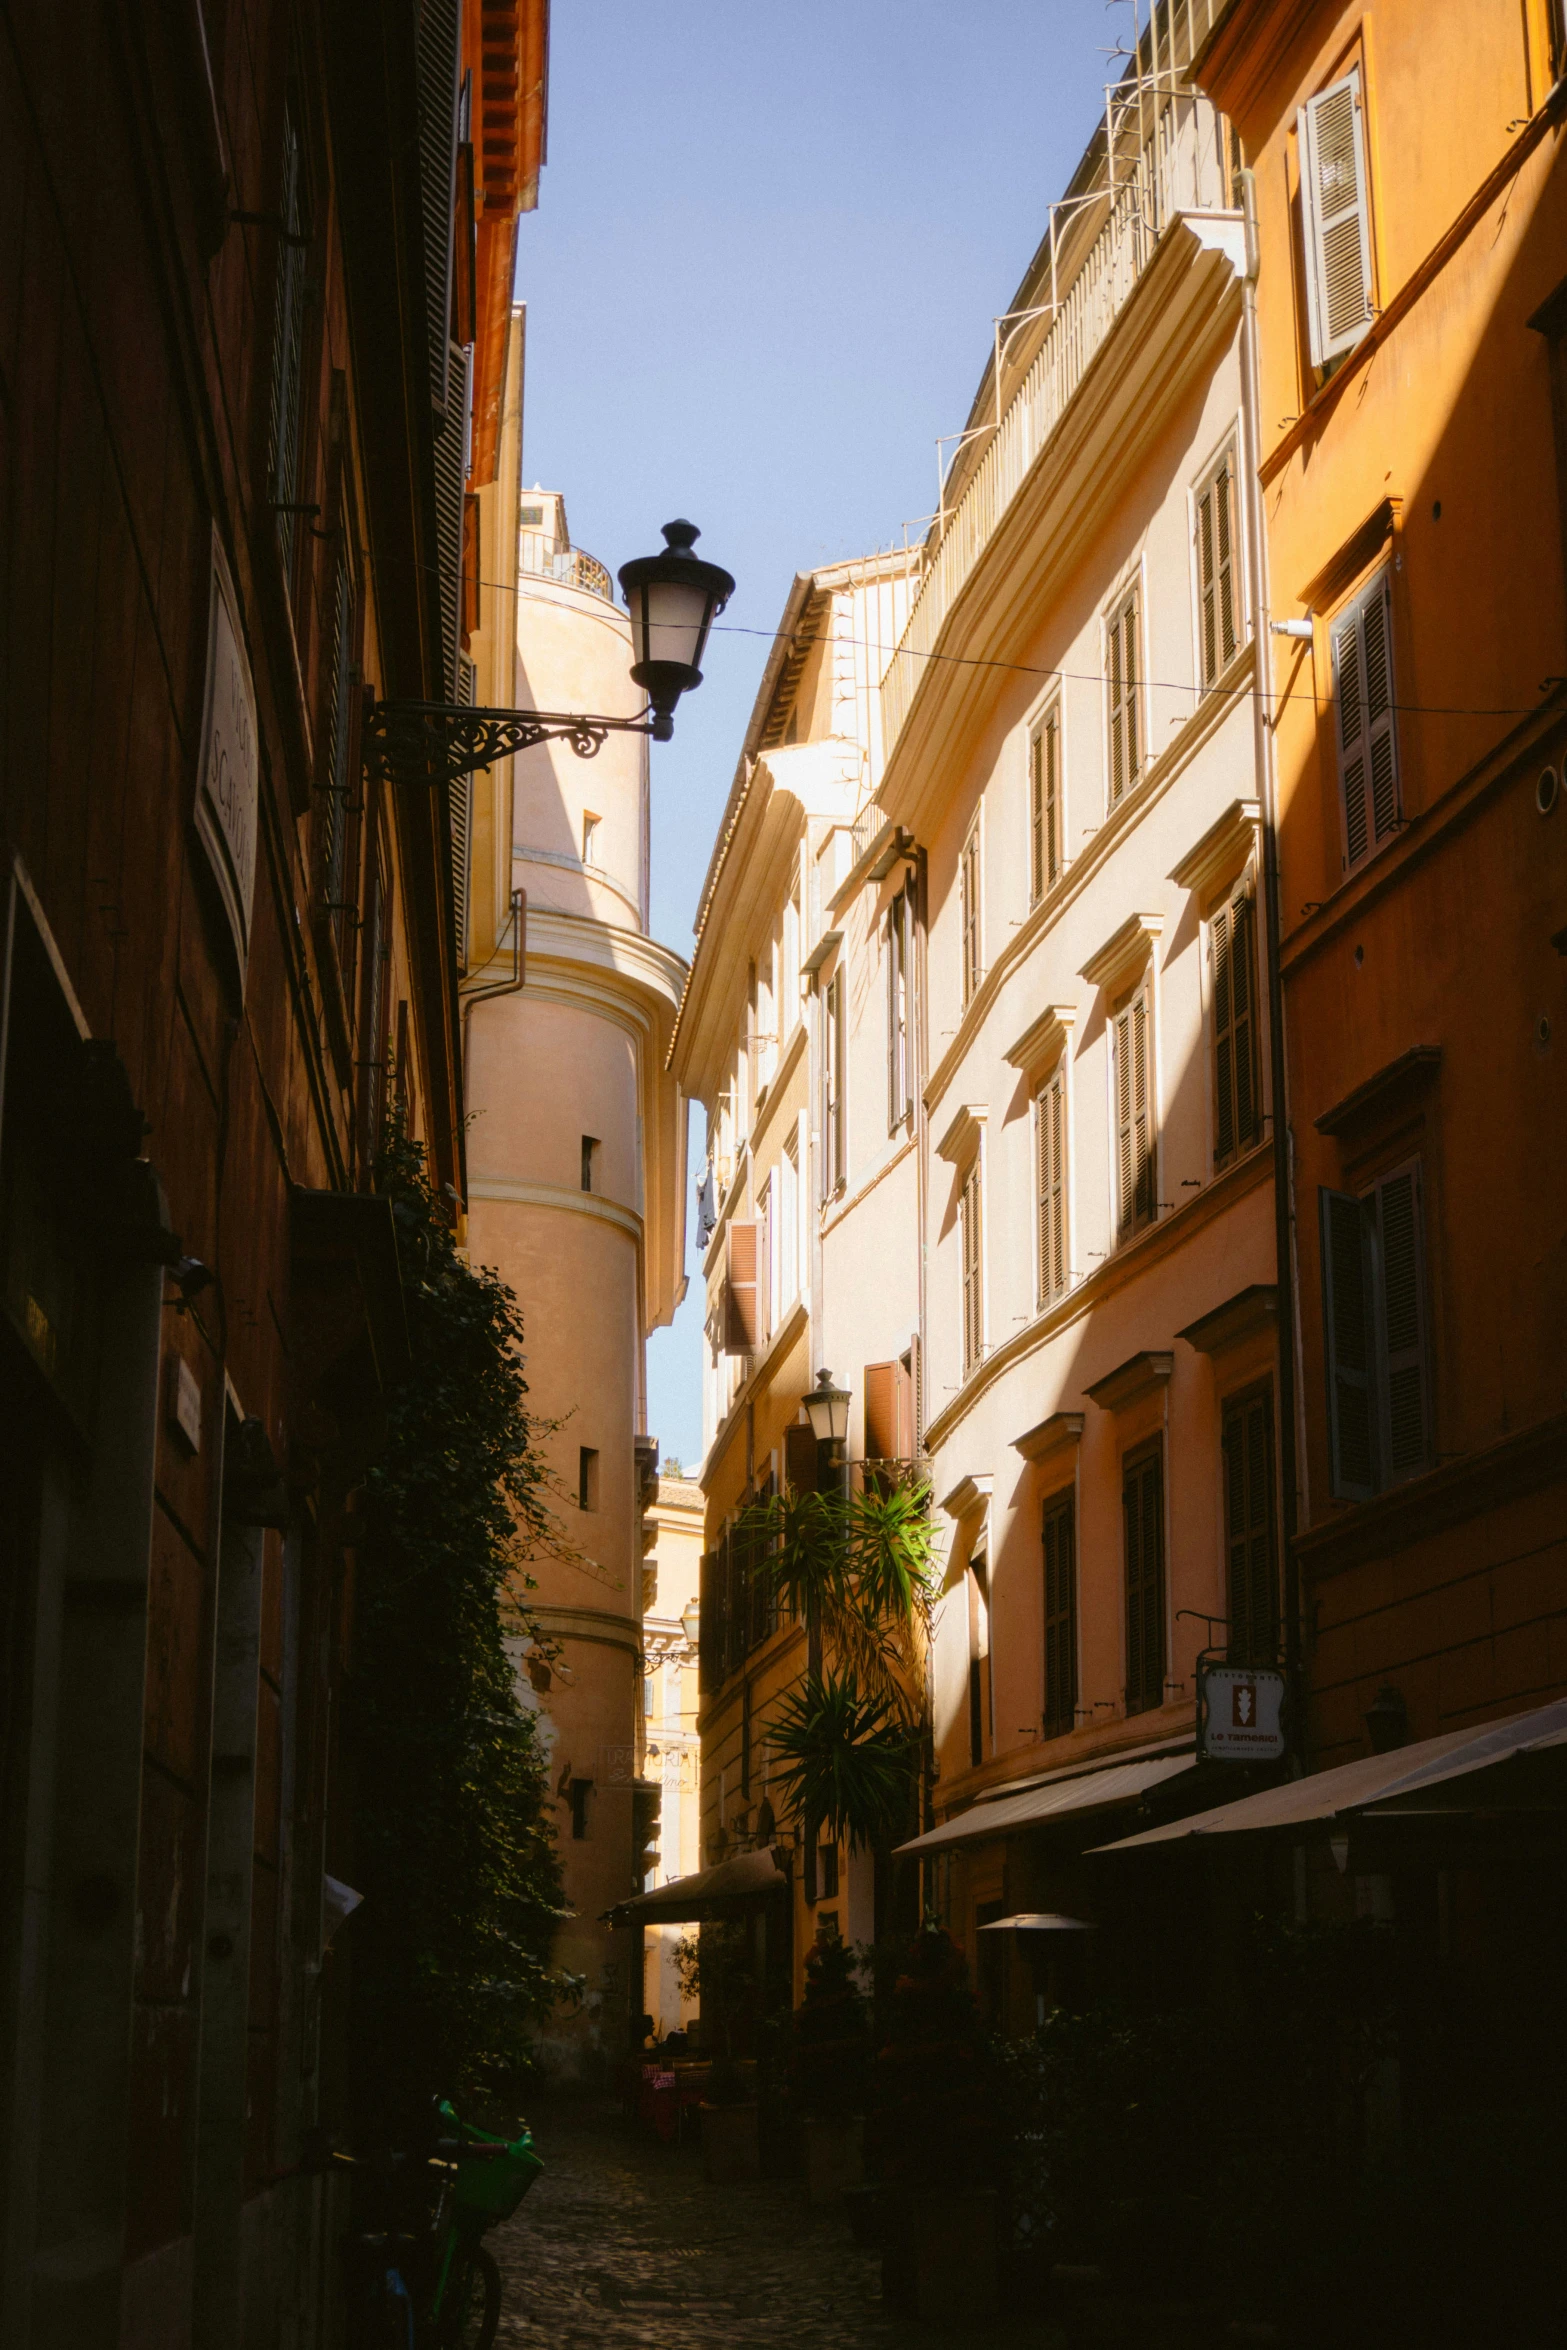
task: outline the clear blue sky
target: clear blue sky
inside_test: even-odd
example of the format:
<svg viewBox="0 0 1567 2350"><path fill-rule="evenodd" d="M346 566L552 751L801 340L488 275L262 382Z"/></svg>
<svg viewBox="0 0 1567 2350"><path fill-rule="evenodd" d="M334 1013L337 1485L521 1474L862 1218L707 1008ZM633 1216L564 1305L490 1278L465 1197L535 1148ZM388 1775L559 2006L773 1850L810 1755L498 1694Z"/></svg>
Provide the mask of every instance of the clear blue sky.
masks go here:
<svg viewBox="0 0 1567 2350"><path fill-rule="evenodd" d="M935 436L962 428L990 347L992 315L1005 309L1094 125L1132 29L1127 0L553 0L548 154L538 212L522 221L517 293L528 305L524 478L564 492L573 539L612 566L658 546L663 521L684 514L703 527L701 550L736 574L738 591L709 648L704 685L680 707L675 742L653 754L652 910L655 935L688 954L696 901L773 629L796 570L888 545L935 503ZM651 1432L690 1468L700 1458L700 1275L693 1256L687 1305L649 1348Z"/></svg>

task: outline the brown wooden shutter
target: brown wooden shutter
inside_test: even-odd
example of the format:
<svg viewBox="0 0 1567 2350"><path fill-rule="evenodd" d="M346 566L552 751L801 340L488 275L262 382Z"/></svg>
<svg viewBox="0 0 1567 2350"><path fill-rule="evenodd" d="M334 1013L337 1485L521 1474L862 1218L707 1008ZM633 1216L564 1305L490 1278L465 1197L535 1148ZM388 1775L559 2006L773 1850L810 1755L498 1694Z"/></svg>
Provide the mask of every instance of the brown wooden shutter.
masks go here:
<svg viewBox="0 0 1567 2350"><path fill-rule="evenodd" d="M899 1366L891 1362L867 1364L864 1369L864 1457L872 1462L898 1458L897 1418L895 1376Z"/></svg>
<svg viewBox="0 0 1567 2350"><path fill-rule="evenodd" d="M963 1364L965 1375L979 1362L983 1349L982 1253L982 1202L980 1163L977 1155L964 1182L960 1207L962 1264Z"/></svg>
<svg viewBox="0 0 1567 2350"><path fill-rule="evenodd" d="M1430 1456L1430 1419L1419 1162L1412 1162L1381 1179L1375 1192L1376 1298L1380 1362L1381 1457L1387 1482L1396 1482L1427 1467Z"/></svg>
<svg viewBox="0 0 1567 2350"><path fill-rule="evenodd" d="M1037 1243L1038 1302L1044 1306L1064 1292L1067 1277L1066 1246L1065 1070L1058 1068L1036 1099Z"/></svg>
<svg viewBox="0 0 1567 2350"><path fill-rule="evenodd" d="M1391 582L1386 572L1335 624L1332 635L1332 676L1337 718L1346 869L1353 870L1398 827L1399 797L1392 647Z"/></svg>
<svg viewBox="0 0 1567 2350"><path fill-rule="evenodd" d="M785 1429L784 1446L784 1465L786 1484L796 1492L808 1492L817 1490L817 1440L811 1426L795 1424Z"/></svg>
<svg viewBox="0 0 1567 2350"><path fill-rule="evenodd" d="M1163 1702L1165 1630L1162 1454L1153 1451L1127 1463L1123 1471L1123 1505L1125 1534L1126 1710L1128 1715L1154 1709Z"/></svg>
<svg viewBox="0 0 1567 2350"><path fill-rule="evenodd" d="M1210 923L1212 965L1215 1089L1214 1164L1220 1169L1259 1139L1260 1127L1256 1040L1255 903L1249 892L1244 892L1216 911Z"/></svg>
<svg viewBox="0 0 1567 2350"><path fill-rule="evenodd" d="M1357 1198L1321 1187L1319 1196L1332 1489L1336 1497L1354 1500L1369 1498L1377 1487L1374 1346L1367 1219Z"/></svg>
<svg viewBox="0 0 1567 2350"><path fill-rule="evenodd" d="M1279 1607L1273 1448L1272 1394L1263 1390L1225 1403L1222 1424L1228 1576L1229 1661L1244 1664L1272 1664L1278 1659Z"/></svg>
<svg viewBox="0 0 1567 2350"><path fill-rule="evenodd" d="M1071 1492L1053 1497L1044 1505L1042 1531L1044 1577L1044 1735L1062 1735L1074 1727L1077 1690L1075 1500Z"/></svg>
<svg viewBox="0 0 1567 2350"><path fill-rule="evenodd" d="M1114 1035L1120 1236L1125 1237L1153 1219L1156 1207L1151 1048L1148 995L1145 988L1132 998L1114 1020Z"/></svg>
<svg viewBox="0 0 1567 2350"><path fill-rule="evenodd" d="M706 1694L716 1687L721 1677L721 1592L719 1580L719 1552L710 1550L702 1555L700 1575L700 1608L698 1674L700 1692Z"/></svg>
<svg viewBox="0 0 1567 2350"><path fill-rule="evenodd" d="M916 1450L915 1425L915 1395L912 1371L901 1359L891 1365L893 1376L893 1416L895 1457L900 1460L912 1459Z"/></svg>
<svg viewBox="0 0 1567 2350"><path fill-rule="evenodd" d="M751 1351L756 1345L758 1330L757 1289L757 1225L751 1221L731 1221L727 1233L724 1351L730 1353Z"/></svg>

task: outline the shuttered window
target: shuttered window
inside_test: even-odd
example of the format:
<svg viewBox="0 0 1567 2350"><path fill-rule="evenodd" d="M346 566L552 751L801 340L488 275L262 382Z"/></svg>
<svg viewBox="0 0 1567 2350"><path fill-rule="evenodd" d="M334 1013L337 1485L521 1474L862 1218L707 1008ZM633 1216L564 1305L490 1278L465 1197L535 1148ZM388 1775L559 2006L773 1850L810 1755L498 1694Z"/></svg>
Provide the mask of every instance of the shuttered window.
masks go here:
<svg viewBox="0 0 1567 2350"><path fill-rule="evenodd" d="M729 1353L749 1352L757 1343L758 1329L757 1283L758 1261L758 1225L751 1221L731 1221L726 1234L726 1259L724 1352Z"/></svg>
<svg viewBox="0 0 1567 2350"><path fill-rule="evenodd" d="M1031 735L1029 749L1031 829L1030 854L1030 903L1037 903L1055 883L1061 871L1061 731L1059 703L1051 709Z"/></svg>
<svg viewBox="0 0 1567 2350"><path fill-rule="evenodd" d="M843 972L834 972L823 997L822 1060L822 1197L830 1201L845 1180L845 1113L844 1092L845 1058Z"/></svg>
<svg viewBox="0 0 1567 2350"><path fill-rule="evenodd" d="M307 285L303 161L298 125L291 105L284 110L278 210L281 233L278 238L269 434L269 487L285 581L292 588L299 519L300 471L305 314Z"/></svg>
<svg viewBox="0 0 1567 2350"><path fill-rule="evenodd" d="M715 1550L703 1554L701 1561L698 1674L700 1692L705 1696L717 1687L722 1677L721 1653L723 1640L721 1583L719 1574L720 1554Z"/></svg>
<svg viewBox="0 0 1567 2350"><path fill-rule="evenodd" d="M1373 1195L1374 1293L1380 1363L1381 1450L1387 1484L1395 1483L1426 1468L1430 1457L1430 1420L1420 1165L1414 1160L1380 1180Z"/></svg>
<svg viewBox="0 0 1567 2350"><path fill-rule="evenodd" d="M1355 346L1373 317L1368 191L1361 83L1358 67L1307 103L1297 116L1310 355L1313 366L1320 369Z"/></svg>
<svg viewBox="0 0 1567 2350"><path fill-rule="evenodd" d="M1077 1664L1075 1499L1071 1492L1053 1497L1044 1504L1042 1530L1044 1590L1044 1736L1063 1735L1074 1727L1078 1691Z"/></svg>
<svg viewBox="0 0 1567 2350"><path fill-rule="evenodd" d="M911 899L907 888L895 895L888 910L886 935L887 981L888 1120L890 1133L904 1123L912 1109L912 1067L909 1026L909 980L912 921Z"/></svg>
<svg viewBox="0 0 1567 2350"><path fill-rule="evenodd" d="M962 977L962 998L965 1005L970 1001L978 986L981 974L981 855L979 822L977 818L962 851L960 870L960 898Z"/></svg>
<svg viewBox="0 0 1567 2350"><path fill-rule="evenodd" d="M1258 1142L1261 1130L1256 1023L1257 984L1255 898L1247 886L1216 910L1209 924L1211 967L1214 1070L1214 1166L1221 1169Z"/></svg>
<svg viewBox="0 0 1567 2350"><path fill-rule="evenodd" d="M1154 1220L1156 1209L1155 1134L1152 1064L1152 1045L1149 992L1145 984L1114 1016L1112 1053L1116 1127L1118 1237L1125 1239Z"/></svg>
<svg viewBox="0 0 1567 2350"><path fill-rule="evenodd" d="M1234 657L1240 642L1240 592L1236 519L1234 452L1229 448L1197 493L1195 504L1196 559L1199 602L1199 637L1203 687L1213 685Z"/></svg>
<svg viewBox="0 0 1567 2350"><path fill-rule="evenodd" d="M962 1265L962 1359L965 1378L982 1359L984 1342L982 1272L982 1173L980 1156L976 1153L963 1182L960 1206Z"/></svg>
<svg viewBox="0 0 1567 2350"><path fill-rule="evenodd" d="M454 778L447 783L449 847L454 914L454 933L458 968L465 971L468 958L472 845L473 779L471 775ZM474 703L476 672L473 664L463 658L459 662L457 701L465 707Z"/></svg>
<svg viewBox="0 0 1567 2350"><path fill-rule="evenodd" d="M1396 831L1400 817L1393 660L1391 576L1385 572L1335 621L1332 632L1332 672L1344 832L1344 866L1351 872Z"/></svg>
<svg viewBox="0 0 1567 2350"><path fill-rule="evenodd" d="M1035 1098L1037 1302L1044 1307L1066 1292L1068 1270L1065 1064L1062 1060Z"/></svg>
<svg viewBox="0 0 1567 2350"><path fill-rule="evenodd" d="M1333 1492L1342 1499L1364 1499L1429 1467L1433 1449L1430 1358L1424 1258L1422 1169L1415 1159L1385 1175L1361 1198L1324 1189L1319 1194L1325 1309L1326 1362Z"/></svg>
<svg viewBox="0 0 1567 2350"><path fill-rule="evenodd" d="M1164 1528L1162 1455L1156 1448L1126 1463L1123 1470L1126 1673L1125 1710L1128 1716L1162 1705L1165 1662Z"/></svg>
<svg viewBox="0 0 1567 2350"><path fill-rule="evenodd" d="M1139 652L1140 596L1134 587L1106 622L1106 674L1109 768L1108 804L1113 809L1136 784L1142 771L1143 751L1140 720L1140 661Z"/></svg>
<svg viewBox="0 0 1567 2350"><path fill-rule="evenodd" d="M322 835L321 888L339 958L345 998L352 1001L352 956L356 933L353 919L359 909L347 900L352 769L351 761L355 640L355 592L352 570L345 551L339 553L322 664L328 690L323 737L325 779L322 791Z"/></svg>
<svg viewBox="0 0 1567 2350"><path fill-rule="evenodd" d="M1225 1402L1222 1419L1230 1663L1271 1664L1277 1661L1279 1628L1272 1392L1261 1390Z"/></svg>

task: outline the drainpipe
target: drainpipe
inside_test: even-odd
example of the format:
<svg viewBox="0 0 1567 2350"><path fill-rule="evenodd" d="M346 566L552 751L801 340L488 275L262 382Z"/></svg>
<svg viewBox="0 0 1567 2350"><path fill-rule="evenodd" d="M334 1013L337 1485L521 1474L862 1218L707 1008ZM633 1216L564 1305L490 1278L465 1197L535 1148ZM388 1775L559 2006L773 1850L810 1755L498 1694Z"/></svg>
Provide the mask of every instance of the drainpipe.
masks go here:
<svg viewBox="0 0 1567 2350"><path fill-rule="evenodd" d="M460 997L462 1012L462 1072L464 1099L467 1093L468 1050L472 1009L477 1003L520 992L526 984L526 889L512 889L510 897L513 967L512 979L463 993Z"/></svg>
<svg viewBox="0 0 1567 2350"><path fill-rule="evenodd" d="M1242 331L1244 478L1246 486L1249 587L1253 614L1256 678L1253 696L1255 756L1262 810L1265 958L1269 1016L1269 1050L1278 1325L1279 1459L1286 1675L1299 1753L1304 1743L1300 1585L1296 1546L1298 1493L1297 1299L1292 1158L1288 1106L1280 945L1281 927L1277 781L1271 688L1271 637L1267 554L1260 480L1260 399L1256 291L1259 255L1254 174L1248 168L1240 173L1245 231Z"/></svg>
<svg viewBox="0 0 1567 2350"><path fill-rule="evenodd" d="M925 1427L928 1366L927 1337L927 1170L928 1116L924 1095L928 1063L928 952L928 854L924 847L917 848L915 900L915 1017L910 1024L910 1044L914 1057L914 1084L917 1205L917 1365L915 1452L922 1453ZM934 1640L927 1642L925 1665L925 1716L923 1745L921 1833L934 1826ZM920 1909L922 1919L933 1907L935 1863L921 1856Z"/></svg>

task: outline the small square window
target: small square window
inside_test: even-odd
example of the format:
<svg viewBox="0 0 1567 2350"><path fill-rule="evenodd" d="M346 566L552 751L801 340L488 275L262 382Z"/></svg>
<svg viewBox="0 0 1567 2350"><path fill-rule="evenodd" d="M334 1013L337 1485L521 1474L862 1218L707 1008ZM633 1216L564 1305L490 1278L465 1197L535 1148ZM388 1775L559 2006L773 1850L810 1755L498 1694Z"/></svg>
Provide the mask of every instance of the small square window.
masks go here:
<svg viewBox="0 0 1567 2350"><path fill-rule="evenodd" d="M581 1138L581 1188L583 1192L594 1192L598 1187L598 1155L601 1146L598 1138L584 1134Z"/></svg>
<svg viewBox="0 0 1567 2350"><path fill-rule="evenodd" d="M582 1446L579 1450L578 1507L585 1512L596 1511L599 1505L599 1452L595 1449Z"/></svg>

